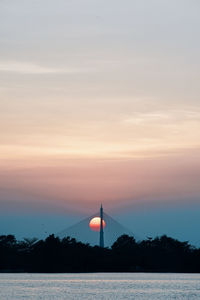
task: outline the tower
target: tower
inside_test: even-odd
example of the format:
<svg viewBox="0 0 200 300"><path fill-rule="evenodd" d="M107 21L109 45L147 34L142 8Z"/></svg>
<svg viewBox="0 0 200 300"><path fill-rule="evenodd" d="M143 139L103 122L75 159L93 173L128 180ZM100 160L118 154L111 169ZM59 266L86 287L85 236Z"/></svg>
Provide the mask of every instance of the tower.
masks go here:
<svg viewBox="0 0 200 300"><path fill-rule="evenodd" d="M100 241L99 246L102 248L104 248L104 239L103 224L103 208L101 203L100 212Z"/></svg>

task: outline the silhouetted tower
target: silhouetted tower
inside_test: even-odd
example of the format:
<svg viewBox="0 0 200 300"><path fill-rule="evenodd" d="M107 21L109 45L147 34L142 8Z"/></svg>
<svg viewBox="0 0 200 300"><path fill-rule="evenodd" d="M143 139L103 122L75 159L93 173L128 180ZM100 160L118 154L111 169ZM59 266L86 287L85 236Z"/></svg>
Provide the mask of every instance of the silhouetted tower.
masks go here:
<svg viewBox="0 0 200 300"><path fill-rule="evenodd" d="M100 241L99 246L102 248L104 248L104 239L103 224L103 208L101 203L100 212Z"/></svg>

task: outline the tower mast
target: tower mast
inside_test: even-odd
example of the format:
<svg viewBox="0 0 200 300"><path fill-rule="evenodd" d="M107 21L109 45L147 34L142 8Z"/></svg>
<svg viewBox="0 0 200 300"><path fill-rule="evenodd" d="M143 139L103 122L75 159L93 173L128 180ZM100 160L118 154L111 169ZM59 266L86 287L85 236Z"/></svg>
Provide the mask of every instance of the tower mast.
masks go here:
<svg viewBox="0 0 200 300"><path fill-rule="evenodd" d="M104 239L103 224L103 208L101 203L100 212L100 241L99 246L102 248L104 248Z"/></svg>

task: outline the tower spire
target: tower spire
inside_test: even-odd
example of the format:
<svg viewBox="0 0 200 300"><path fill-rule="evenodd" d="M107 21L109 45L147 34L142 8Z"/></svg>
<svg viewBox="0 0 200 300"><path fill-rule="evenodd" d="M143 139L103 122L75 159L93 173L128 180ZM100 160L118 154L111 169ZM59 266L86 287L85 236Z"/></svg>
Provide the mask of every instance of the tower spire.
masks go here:
<svg viewBox="0 0 200 300"><path fill-rule="evenodd" d="M102 248L104 248L104 239L103 224L103 207L101 203L100 212L100 241L99 246Z"/></svg>

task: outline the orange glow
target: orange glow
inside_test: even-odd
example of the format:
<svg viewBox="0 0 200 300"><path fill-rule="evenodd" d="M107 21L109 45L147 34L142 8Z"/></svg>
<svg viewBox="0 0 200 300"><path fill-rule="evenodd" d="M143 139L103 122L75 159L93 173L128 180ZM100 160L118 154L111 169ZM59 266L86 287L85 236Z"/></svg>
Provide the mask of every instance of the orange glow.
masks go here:
<svg viewBox="0 0 200 300"><path fill-rule="evenodd" d="M100 219L101 221L100 217L93 217L95 218L91 219L89 225L92 231L98 231L99 233L100 229ZM105 222L103 219L103 230L105 227Z"/></svg>

